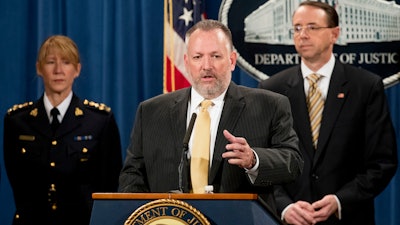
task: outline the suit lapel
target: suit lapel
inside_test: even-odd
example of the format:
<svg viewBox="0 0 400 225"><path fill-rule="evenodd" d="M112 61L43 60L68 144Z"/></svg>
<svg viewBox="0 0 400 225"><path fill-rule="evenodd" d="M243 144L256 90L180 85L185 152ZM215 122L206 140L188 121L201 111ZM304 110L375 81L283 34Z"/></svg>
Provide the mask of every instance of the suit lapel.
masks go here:
<svg viewBox="0 0 400 225"><path fill-rule="evenodd" d="M346 99L350 92L349 88L346 85L347 81L343 65L336 60L335 66L332 75L329 86L329 89L325 103L319 137L318 141L318 145L314 161L314 165L316 164L321 154L326 148L330 136L339 114Z"/></svg>
<svg viewBox="0 0 400 225"><path fill-rule="evenodd" d="M183 148L183 140L186 130L186 119L179 119L182 118L187 118L187 113L188 103L190 96L190 88L186 88L188 89L181 90L185 93L177 96L172 103L170 107L170 123L172 127L171 132L174 132L174 138L173 139L175 147L180 155Z"/></svg>
<svg viewBox="0 0 400 225"><path fill-rule="evenodd" d="M44 136L48 137L52 137L52 133L49 120L45 110L43 101L43 97L41 97L35 104L31 111L30 112L29 117L30 123L33 129Z"/></svg>
<svg viewBox="0 0 400 225"><path fill-rule="evenodd" d="M216 140L214 150L212 165L209 176L209 183L213 183L213 181L218 173L220 167L223 161L222 153L226 151L225 146L228 142L223 135L223 130L225 129L231 132L233 132L237 122L245 106L245 102L243 101L241 93L239 92L236 84L231 83L228 89L225 97L223 110L221 115L220 122L218 128Z"/></svg>
<svg viewBox="0 0 400 225"><path fill-rule="evenodd" d="M180 162L183 151L183 142L184 136L186 132L186 120L187 116L188 104L190 97L190 88L182 89L176 92L177 94L175 98L174 98L169 106L170 108L168 109L170 113L169 121L166 123L171 125L171 132L173 132L172 139L173 144L175 151L170 153L176 155L177 166ZM184 192L189 192L190 188L190 176L189 172L190 164L186 159L182 159L184 160L184 165L179 178L182 178L182 187ZM178 92L183 92L179 94Z"/></svg>

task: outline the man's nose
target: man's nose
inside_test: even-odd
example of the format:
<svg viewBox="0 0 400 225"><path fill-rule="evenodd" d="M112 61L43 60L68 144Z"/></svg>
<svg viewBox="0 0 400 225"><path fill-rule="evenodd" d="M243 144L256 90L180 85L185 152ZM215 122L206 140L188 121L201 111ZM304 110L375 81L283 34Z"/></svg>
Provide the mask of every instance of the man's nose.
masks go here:
<svg viewBox="0 0 400 225"><path fill-rule="evenodd" d="M205 69L207 69L211 68L212 64L212 60L211 57L204 57L203 64L203 68Z"/></svg>
<svg viewBox="0 0 400 225"><path fill-rule="evenodd" d="M308 37L308 29L306 28L304 28L299 31L299 36L302 37Z"/></svg>

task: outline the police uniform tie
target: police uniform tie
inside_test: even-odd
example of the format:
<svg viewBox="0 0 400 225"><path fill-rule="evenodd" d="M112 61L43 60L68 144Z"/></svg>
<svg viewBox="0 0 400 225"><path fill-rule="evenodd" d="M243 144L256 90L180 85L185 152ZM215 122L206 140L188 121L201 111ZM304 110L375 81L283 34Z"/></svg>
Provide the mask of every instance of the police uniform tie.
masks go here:
<svg viewBox="0 0 400 225"><path fill-rule="evenodd" d="M59 119L58 121L58 116L60 113L59 111L55 106L50 112L52 116L52 120L51 127L54 134L55 132L59 126L60 124Z"/></svg>
<svg viewBox="0 0 400 225"><path fill-rule="evenodd" d="M309 113L313 144L315 149L317 148L317 144L319 136L319 132L322 118L322 113L324 105L324 100L320 91L318 87L318 82L320 79L322 77L316 74L312 74L308 76L307 77L309 84L309 89L307 99L308 109Z"/></svg>
<svg viewBox="0 0 400 225"><path fill-rule="evenodd" d="M191 175L191 181L192 185L193 193L205 193L205 188L208 184L209 157L210 155L210 123L211 119L208 111L208 107L213 103L209 100L203 100L201 103L201 107L197 119L194 130L194 134L190 167Z"/></svg>

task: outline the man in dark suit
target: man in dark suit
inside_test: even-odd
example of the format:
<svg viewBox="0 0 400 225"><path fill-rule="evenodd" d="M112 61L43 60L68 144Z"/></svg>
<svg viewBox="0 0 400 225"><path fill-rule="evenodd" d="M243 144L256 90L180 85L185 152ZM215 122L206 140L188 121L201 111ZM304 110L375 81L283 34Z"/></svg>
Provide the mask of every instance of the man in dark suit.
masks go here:
<svg viewBox="0 0 400 225"><path fill-rule="evenodd" d="M213 186L213 191L217 193L236 192L246 192L259 193L274 208L274 202L272 192L272 185L292 181L300 174L302 166L302 160L298 150L298 139L292 127L292 121L289 103L286 97L278 94L263 90L239 86L231 82L231 71L234 70L237 55L233 50L231 34L228 28L218 21L206 20L195 24L186 35L187 52L184 57L187 70L192 87L161 95L142 102L138 108L126 159L121 173L119 191L124 192L167 192L180 189L179 181L180 175L178 169L183 149L183 141L187 125L193 112L198 112L200 102L204 99L212 100L213 104L208 110L211 117L210 167L208 174L208 184ZM183 191L188 193L191 188L190 177L184 176L183 183ZM188 154L190 159L192 151L192 140L196 133L194 132L190 141ZM187 174L188 166L182 174Z"/></svg>
<svg viewBox="0 0 400 225"><path fill-rule="evenodd" d="M305 161L304 170L301 176L293 183L276 187L275 193L278 209L282 219L289 224L345 224L349 225L360 224L374 224L374 199L387 185L396 171L397 165L397 150L394 130L392 124L381 78L365 70L348 65L344 65L334 58L333 47L339 35L338 16L334 8L324 3L307 1L302 3L292 16L295 46L302 59L301 64L283 71L261 82L259 87L286 95L289 99L293 113L294 127L299 137L300 142L299 146ZM318 138L315 146L313 145L310 121L306 97L313 95L308 92L310 84L308 80L309 74L316 74L322 77L318 83L318 89L322 94L324 103Z"/></svg>
<svg viewBox="0 0 400 225"><path fill-rule="evenodd" d="M96 192L117 192L119 172L122 166L121 147L118 128L110 108L105 105L86 100L82 101L72 92L72 85L75 78L79 75L81 66L77 47L73 41L67 37L58 35L49 37L42 45L39 51L37 65L38 74L43 78L45 89L44 95L37 101L13 106L7 113L4 120L4 157L6 169L14 195L16 210L13 225L22 224L65 225L69 224L82 225L89 225L92 205L91 193ZM58 109L58 115L51 115L52 108Z"/></svg>

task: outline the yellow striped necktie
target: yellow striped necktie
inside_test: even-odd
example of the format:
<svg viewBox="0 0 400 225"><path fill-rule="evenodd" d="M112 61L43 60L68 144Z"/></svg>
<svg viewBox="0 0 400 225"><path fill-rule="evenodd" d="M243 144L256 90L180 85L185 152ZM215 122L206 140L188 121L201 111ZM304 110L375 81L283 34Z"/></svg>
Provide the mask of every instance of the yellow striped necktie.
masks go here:
<svg viewBox="0 0 400 225"><path fill-rule="evenodd" d="M319 136L319 132L322 118L322 113L324 105L324 100L320 91L318 87L318 82L320 79L322 77L316 74L312 74L308 76L307 77L309 84L309 89L307 98L307 102L310 120L311 129L312 135L312 139L315 150L317 147L318 140Z"/></svg>
<svg viewBox="0 0 400 225"><path fill-rule="evenodd" d="M191 174L191 181L192 185L193 193L205 193L205 188L208 184L209 157L210 155L210 123L211 119L208 111L208 107L212 104L212 100L203 100L201 104L200 112L198 114L197 119L194 130L193 144L192 148L190 168Z"/></svg>

